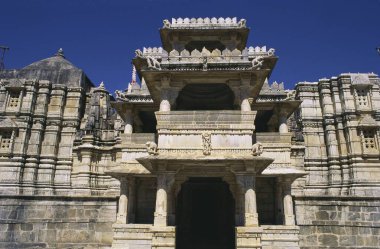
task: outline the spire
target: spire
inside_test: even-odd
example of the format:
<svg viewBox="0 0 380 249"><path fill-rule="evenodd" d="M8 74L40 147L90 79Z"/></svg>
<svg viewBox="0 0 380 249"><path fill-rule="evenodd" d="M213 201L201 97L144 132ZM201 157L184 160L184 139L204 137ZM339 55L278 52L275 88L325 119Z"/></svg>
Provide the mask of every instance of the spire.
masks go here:
<svg viewBox="0 0 380 249"><path fill-rule="evenodd" d="M270 89L269 82L268 83L268 78L266 78L262 87L262 89L266 90L269 89Z"/></svg>
<svg viewBox="0 0 380 249"><path fill-rule="evenodd" d="M105 86L103 81L102 81L99 86L98 88L102 90L105 90Z"/></svg>
<svg viewBox="0 0 380 249"><path fill-rule="evenodd" d="M133 91L140 90L140 86L137 84L136 69L134 65L133 65L131 81L128 85L127 91L128 93L132 93Z"/></svg>
<svg viewBox="0 0 380 249"><path fill-rule="evenodd" d="M141 85L141 91L145 93L148 92L148 89L144 78L142 76Z"/></svg>
<svg viewBox="0 0 380 249"><path fill-rule="evenodd" d="M61 48L59 48L59 49L55 55L58 56L65 58L63 49Z"/></svg>
<svg viewBox="0 0 380 249"><path fill-rule="evenodd" d="M131 83L136 83L136 69L134 65L133 66L132 75L132 79Z"/></svg>

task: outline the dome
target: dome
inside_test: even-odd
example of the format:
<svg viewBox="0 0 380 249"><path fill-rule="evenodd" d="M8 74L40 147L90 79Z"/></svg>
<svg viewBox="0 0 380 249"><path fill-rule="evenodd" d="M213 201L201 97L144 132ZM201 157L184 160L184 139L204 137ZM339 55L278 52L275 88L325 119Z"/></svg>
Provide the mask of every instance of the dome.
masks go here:
<svg viewBox="0 0 380 249"><path fill-rule="evenodd" d="M33 79L44 80L48 80L54 84L61 84L69 86L81 86L86 88L94 86L90 80L88 79L83 70L78 68L65 58L62 48L57 53L57 54L53 56L33 63L19 70L18 74L18 78Z"/></svg>

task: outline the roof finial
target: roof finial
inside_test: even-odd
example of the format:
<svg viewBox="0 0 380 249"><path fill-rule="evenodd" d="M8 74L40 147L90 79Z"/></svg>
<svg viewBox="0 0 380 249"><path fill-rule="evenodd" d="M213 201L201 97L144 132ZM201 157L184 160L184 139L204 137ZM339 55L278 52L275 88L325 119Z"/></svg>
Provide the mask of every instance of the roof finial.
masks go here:
<svg viewBox="0 0 380 249"><path fill-rule="evenodd" d="M262 89L265 89L266 90L270 88L268 80L268 78L265 78L264 85L263 83Z"/></svg>
<svg viewBox="0 0 380 249"><path fill-rule="evenodd" d="M131 83L136 83L136 69L134 65L133 66L132 75L132 79Z"/></svg>
<svg viewBox="0 0 380 249"><path fill-rule="evenodd" d="M104 90L105 89L104 82L102 81L99 86L98 88Z"/></svg>
<svg viewBox="0 0 380 249"><path fill-rule="evenodd" d="M65 58L64 53L62 48L59 48L59 49L56 54L56 56L59 56Z"/></svg>

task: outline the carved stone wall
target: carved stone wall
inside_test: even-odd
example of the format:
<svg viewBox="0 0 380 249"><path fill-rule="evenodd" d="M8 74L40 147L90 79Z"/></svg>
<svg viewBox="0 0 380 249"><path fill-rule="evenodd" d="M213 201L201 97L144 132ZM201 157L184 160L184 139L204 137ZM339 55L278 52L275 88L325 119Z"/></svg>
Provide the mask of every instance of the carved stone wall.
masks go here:
<svg viewBox="0 0 380 249"><path fill-rule="evenodd" d="M375 74L341 74L340 76L329 79L323 79L316 83L298 83L297 88L297 98L303 101L299 110L299 118L298 123L302 130L306 148L305 155L305 170L309 172L304 191L308 195L321 195L328 194L335 195L370 196L380 196L380 170L377 166L380 159L379 140L380 122L379 108L380 102L379 79Z"/></svg>
<svg viewBox="0 0 380 249"><path fill-rule="evenodd" d="M305 248L379 248L379 223L380 219L379 200L380 194L379 161L380 157L379 146L379 92L379 78L373 74L342 74L330 79L322 79L317 83L299 83L296 87L296 97L303 101L295 116L298 124L302 131L305 145L304 167L308 174L303 182L298 182L297 190L295 201L296 218L297 224L300 228L300 247Z"/></svg>

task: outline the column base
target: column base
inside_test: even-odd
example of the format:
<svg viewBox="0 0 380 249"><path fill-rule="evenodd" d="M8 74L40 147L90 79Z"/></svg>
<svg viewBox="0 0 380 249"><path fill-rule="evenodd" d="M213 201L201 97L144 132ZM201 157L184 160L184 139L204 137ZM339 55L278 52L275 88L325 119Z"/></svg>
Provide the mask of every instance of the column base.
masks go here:
<svg viewBox="0 0 380 249"><path fill-rule="evenodd" d="M295 216L293 215L284 215L284 221L286 222L284 222L286 226L294 226L295 224Z"/></svg>
<svg viewBox="0 0 380 249"><path fill-rule="evenodd" d="M257 227L259 226L258 217L258 213L245 213L245 227Z"/></svg>
<svg viewBox="0 0 380 249"><path fill-rule="evenodd" d="M260 249L262 248L261 243L261 239L263 231L264 230L260 227L236 227L236 248L239 249L251 249L255 248Z"/></svg>
<svg viewBox="0 0 380 249"><path fill-rule="evenodd" d="M112 229L113 227L113 236L112 249L151 249L152 239L152 233L151 229L152 225L150 224L118 224L114 223Z"/></svg>
<svg viewBox="0 0 380 249"><path fill-rule="evenodd" d="M261 241L262 245L262 249L300 249L299 242L299 226L271 225L262 226L263 230Z"/></svg>
<svg viewBox="0 0 380 249"><path fill-rule="evenodd" d="M163 214L155 212L154 215L154 226L159 227L166 227L167 225L167 214Z"/></svg>
<svg viewBox="0 0 380 249"><path fill-rule="evenodd" d="M126 224L127 222L127 215L123 214L118 214L117 216L116 223L119 224Z"/></svg>
<svg viewBox="0 0 380 249"><path fill-rule="evenodd" d="M151 229L152 233L152 249L175 249L175 227L170 226L164 227L157 227L153 226Z"/></svg>

